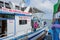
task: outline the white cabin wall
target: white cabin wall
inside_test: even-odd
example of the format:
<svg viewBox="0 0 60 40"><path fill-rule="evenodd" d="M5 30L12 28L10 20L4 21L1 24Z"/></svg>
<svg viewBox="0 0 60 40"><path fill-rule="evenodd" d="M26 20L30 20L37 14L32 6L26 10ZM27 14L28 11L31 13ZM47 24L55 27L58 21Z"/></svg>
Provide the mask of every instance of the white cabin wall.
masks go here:
<svg viewBox="0 0 60 40"><path fill-rule="evenodd" d="M14 20L10 20L12 19L8 20L7 21L7 36L15 35L14 34Z"/></svg>
<svg viewBox="0 0 60 40"><path fill-rule="evenodd" d="M24 34L31 32L31 27L32 29L31 24L31 18L29 17L26 19L28 22L26 23L28 24L20 25L19 24L19 20L26 20L24 19L19 18L22 16L15 16L16 20L16 33L21 35ZM25 17L25 16L24 15L24 17Z"/></svg>

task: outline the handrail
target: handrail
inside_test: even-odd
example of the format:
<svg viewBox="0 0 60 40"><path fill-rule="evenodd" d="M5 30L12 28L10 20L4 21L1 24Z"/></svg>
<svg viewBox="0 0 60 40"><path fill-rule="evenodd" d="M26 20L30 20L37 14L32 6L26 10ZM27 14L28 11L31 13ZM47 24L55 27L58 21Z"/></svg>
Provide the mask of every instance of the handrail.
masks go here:
<svg viewBox="0 0 60 40"><path fill-rule="evenodd" d="M42 32L45 30L44 28L46 27L44 27L34 32L27 33L27 35L26 34L13 38L11 40L13 40L13 39L21 39L26 37L32 34L37 33L38 34ZM28 37L28 38L31 38L31 37ZM38 32L39 30L40 32ZM43 29L43 30L42 30ZM40 30L41 30L41 31ZM38 32L38 33L37 32ZM35 35L36 35L36 34Z"/></svg>

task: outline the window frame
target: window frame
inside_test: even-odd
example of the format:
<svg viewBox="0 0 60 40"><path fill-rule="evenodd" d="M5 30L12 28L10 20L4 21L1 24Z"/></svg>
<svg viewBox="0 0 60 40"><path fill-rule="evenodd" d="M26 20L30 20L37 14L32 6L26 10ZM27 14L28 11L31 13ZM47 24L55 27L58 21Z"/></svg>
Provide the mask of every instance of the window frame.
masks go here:
<svg viewBox="0 0 60 40"><path fill-rule="evenodd" d="M11 9L10 5L8 5L10 4L5 2L5 7L9 9Z"/></svg>
<svg viewBox="0 0 60 40"><path fill-rule="evenodd" d="M19 25L23 25L27 24L27 20L19 20Z"/></svg>
<svg viewBox="0 0 60 40"><path fill-rule="evenodd" d="M15 19L15 15L13 14L0 14L0 18L4 18L11 19ZM7 15L7 16L6 17L6 15ZM10 16L10 17L9 18L9 16Z"/></svg>
<svg viewBox="0 0 60 40"><path fill-rule="evenodd" d="M20 10L20 7L16 5L15 4L15 9L18 10Z"/></svg>

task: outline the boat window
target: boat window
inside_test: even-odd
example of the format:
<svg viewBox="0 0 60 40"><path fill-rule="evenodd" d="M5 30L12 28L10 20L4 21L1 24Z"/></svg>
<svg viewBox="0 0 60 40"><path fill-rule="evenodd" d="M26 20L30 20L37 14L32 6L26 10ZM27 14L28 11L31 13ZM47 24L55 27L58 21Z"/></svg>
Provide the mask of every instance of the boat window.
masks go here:
<svg viewBox="0 0 60 40"><path fill-rule="evenodd" d="M15 6L15 9L20 10L20 7L19 6Z"/></svg>
<svg viewBox="0 0 60 40"><path fill-rule="evenodd" d="M8 4L10 3L5 3L5 7L9 9L11 9L10 5Z"/></svg>
<svg viewBox="0 0 60 40"><path fill-rule="evenodd" d="M21 11L23 11L28 7L21 7Z"/></svg>
<svg viewBox="0 0 60 40"><path fill-rule="evenodd" d="M20 25L27 24L27 20L19 20L19 23Z"/></svg>
<svg viewBox="0 0 60 40"><path fill-rule="evenodd" d="M0 18L7 18L14 19L15 17L15 15L11 14L0 14Z"/></svg>
<svg viewBox="0 0 60 40"><path fill-rule="evenodd" d="M3 6L3 2L1 0L0 2L0 8L4 7Z"/></svg>

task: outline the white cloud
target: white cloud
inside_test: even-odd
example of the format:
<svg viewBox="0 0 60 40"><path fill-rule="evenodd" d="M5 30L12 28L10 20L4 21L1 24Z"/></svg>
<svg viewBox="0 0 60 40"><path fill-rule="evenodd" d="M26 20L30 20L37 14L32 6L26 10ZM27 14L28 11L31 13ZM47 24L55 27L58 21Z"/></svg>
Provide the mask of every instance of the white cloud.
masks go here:
<svg viewBox="0 0 60 40"><path fill-rule="evenodd" d="M49 1L47 0L43 3L39 0L38 1L36 0L32 0L30 4L32 7L35 7L39 9L42 8L52 9L51 8L53 4Z"/></svg>
<svg viewBox="0 0 60 40"><path fill-rule="evenodd" d="M46 19L52 19L53 15L53 3L50 2L52 1L46 0L43 2L42 2L39 0L32 0L31 2L31 6L34 7L38 8L40 10L44 11L46 13L43 18Z"/></svg>
<svg viewBox="0 0 60 40"><path fill-rule="evenodd" d="M48 0L52 2L51 3L55 4L59 1L57 0Z"/></svg>

